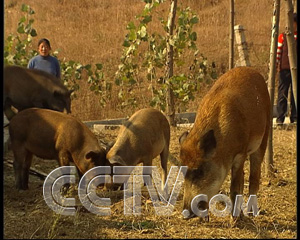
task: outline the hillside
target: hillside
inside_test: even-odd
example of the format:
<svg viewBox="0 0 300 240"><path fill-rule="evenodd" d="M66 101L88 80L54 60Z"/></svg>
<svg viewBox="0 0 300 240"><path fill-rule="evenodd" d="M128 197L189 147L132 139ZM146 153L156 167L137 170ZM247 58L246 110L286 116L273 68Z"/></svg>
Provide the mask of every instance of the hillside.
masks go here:
<svg viewBox="0 0 300 240"><path fill-rule="evenodd" d="M35 48L40 38L45 37L49 39L53 50L60 49L59 58L78 61L84 64L101 62L107 78L114 79L114 74L118 68L122 51L122 45L126 32L126 26L129 21L133 21L135 16L142 11L144 4L141 0L116 0L112 1L78 0L69 1L63 0L30 0L25 2L34 9L34 25L39 35L32 41ZM193 0L181 0L178 5L184 7L188 6L199 15L199 22L195 28L198 36L197 41L197 46L201 53L216 64L219 74L223 73L228 70L229 20L229 1L223 0L207 0L203 1ZM240 24L246 29L245 33L251 65L260 70L263 75L267 76L271 35L272 0L257 1L251 0L249 1L235 1L235 25ZM116 95L103 109L99 104L96 96L88 90L88 85L82 80L78 99L73 100L72 113L83 120L89 120L119 117L132 114L132 110L116 110ZM23 1L8 0L4 1L4 32L5 36L16 33L17 25L22 14L20 9ZM194 111L197 107L199 100L208 89L204 88L197 96L195 102L191 103L189 110ZM168 14L168 3L165 7L158 10L155 15L166 18ZM285 23L285 8L281 5L281 12L280 31L283 31ZM153 28L159 32L160 25L153 20ZM235 49L235 61L238 55Z"/></svg>

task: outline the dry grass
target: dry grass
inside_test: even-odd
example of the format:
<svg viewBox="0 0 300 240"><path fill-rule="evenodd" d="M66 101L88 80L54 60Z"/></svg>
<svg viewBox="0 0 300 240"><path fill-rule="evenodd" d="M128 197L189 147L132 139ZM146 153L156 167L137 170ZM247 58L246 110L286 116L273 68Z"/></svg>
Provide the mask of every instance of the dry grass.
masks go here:
<svg viewBox="0 0 300 240"><path fill-rule="evenodd" d="M112 80L119 64L122 51L122 45L126 32L126 26L128 22L134 20L134 16L140 13L144 6L141 0L104 0L100 1L94 0L75 0L71 1L61 0L30 0L26 2L36 11L34 26L37 30L39 36L33 41L33 46L36 46L38 39L43 37L49 38L53 49L60 49L59 58L78 61L84 64L91 63L103 63L106 78ZM183 7L190 6L199 16L200 22L194 27L198 35L197 45L199 49L209 60L216 62L219 73L225 72L228 68L229 1L223 0L207 0L203 1L193 0L181 0L178 4ZM250 63L265 76L267 76L269 55L269 47L271 35L272 0L252 1L235 1L235 23L243 25L246 30L245 34L249 49ZM72 113L82 120L89 120L122 117L133 114L133 109L121 111L116 108L117 101L116 94L113 94L112 99L104 108L100 106L96 96L88 90L88 85L82 80L78 99L74 100L72 106ZM14 0L4 0L4 22L4 34L16 33L17 24L21 15L20 7L23 2ZM197 104L207 89L203 88L197 95L196 101L190 104L190 111L196 109ZM168 5L156 11L155 16L168 16ZM284 30L285 20L284 5L282 3L280 30ZM160 26L155 17L151 27L154 31L161 31Z"/></svg>
<svg viewBox="0 0 300 240"><path fill-rule="evenodd" d="M255 217L251 217L235 222L229 217L221 218L210 215L210 222L204 222L197 218L186 221L181 218L182 204L182 191L178 198L172 216L156 216L148 194L144 190L142 197L142 214L138 216L124 216L123 191L109 192L103 192L102 196L111 198L111 216L99 216L85 211L83 207L79 208L75 216L65 216L57 214L48 207L43 198L42 188L43 182L34 176L30 176L29 185L30 190L17 192L14 188L14 178L12 168L5 166L4 171L4 238L27 238L42 239L55 238L78 239L127 238L266 238L297 238L296 199L296 129L288 130L280 130L276 129L273 136L274 148L275 178L270 182L266 177L263 166L261 185L258 195L259 215ZM171 145L170 150L171 154L178 158L179 149L178 138L185 129L173 128L171 132ZM33 166L47 173L57 167L57 163L53 161L34 158ZM106 130L98 135L100 141L107 142L116 138L118 130ZM245 164L245 184L244 195L246 201L248 191L249 163ZM229 175L221 188L222 193L229 196ZM155 161L155 165L159 166L158 157ZM10 152L7 158L12 158Z"/></svg>

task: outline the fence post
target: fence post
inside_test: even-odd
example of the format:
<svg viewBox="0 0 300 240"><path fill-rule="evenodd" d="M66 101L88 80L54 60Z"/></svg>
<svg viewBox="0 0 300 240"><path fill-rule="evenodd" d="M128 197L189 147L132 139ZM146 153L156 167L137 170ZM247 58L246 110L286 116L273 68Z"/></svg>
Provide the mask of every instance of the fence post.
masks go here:
<svg viewBox="0 0 300 240"><path fill-rule="evenodd" d="M229 0L230 2L230 17L229 22L230 20L229 33L230 31L229 36L229 69L232 69L234 66L234 0Z"/></svg>
<svg viewBox="0 0 300 240"><path fill-rule="evenodd" d="M239 55L239 56L238 64L235 65L242 66L250 66L250 63L248 53L247 45L244 32L245 30L242 25L236 25L234 28L235 33L235 37Z"/></svg>

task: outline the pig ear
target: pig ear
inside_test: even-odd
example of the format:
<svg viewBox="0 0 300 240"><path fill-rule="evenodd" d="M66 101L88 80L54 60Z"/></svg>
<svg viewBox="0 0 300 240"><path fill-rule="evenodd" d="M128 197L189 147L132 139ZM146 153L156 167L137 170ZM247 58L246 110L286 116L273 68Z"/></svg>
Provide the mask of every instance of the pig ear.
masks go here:
<svg viewBox="0 0 300 240"><path fill-rule="evenodd" d="M110 164L114 165L118 165L125 166L127 165L124 161L120 156L114 156L109 159L107 160L111 163Z"/></svg>
<svg viewBox="0 0 300 240"><path fill-rule="evenodd" d="M99 150L101 151L90 151L87 153L86 153L85 157L86 159L97 158L102 157L100 158L105 158L106 154L106 151L103 149Z"/></svg>
<svg viewBox="0 0 300 240"><path fill-rule="evenodd" d="M187 131L186 131L183 133L182 134L179 138L179 140L180 146L186 138L189 132Z"/></svg>
<svg viewBox="0 0 300 240"><path fill-rule="evenodd" d="M215 131L211 130L209 131L203 135L200 141L200 147L204 152L204 157L206 158L210 158L215 153L216 145L217 144L216 139L214 135L214 132Z"/></svg>
<svg viewBox="0 0 300 240"><path fill-rule="evenodd" d="M106 146L105 148L106 152L110 152L108 151L112 148L116 141L110 141Z"/></svg>

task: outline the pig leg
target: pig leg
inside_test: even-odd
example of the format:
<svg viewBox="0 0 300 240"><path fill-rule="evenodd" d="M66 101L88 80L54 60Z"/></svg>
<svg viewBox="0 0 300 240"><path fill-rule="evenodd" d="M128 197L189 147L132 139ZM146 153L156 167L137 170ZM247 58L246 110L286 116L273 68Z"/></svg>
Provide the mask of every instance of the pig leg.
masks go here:
<svg viewBox="0 0 300 240"><path fill-rule="evenodd" d="M151 181L152 174L152 170L148 171L148 169L146 172L146 169L143 169L143 175L145 176L144 179L144 185L150 185L148 186L152 185L152 179ZM152 166L152 159L146 158L148 159L143 159L142 162L143 162L143 166Z"/></svg>
<svg viewBox="0 0 300 240"><path fill-rule="evenodd" d="M62 166L68 166L70 165L70 161L72 161L72 159L70 155L67 151L59 151L59 159L58 157L59 165ZM67 184L64 184L61 191L63 195L66 195L68 191L70 188L70 183L65 183Z"/></svg>
<svg viewBox="0 0 300 240"><path fill-rule="evenodd" d="M258 150L250 155L250 167L249 186L249 195L256 195L259 189L259 186L261 174L261 165L263 161L267 145L268 136L269 130L269 126L267 126L266 129L265 134L262 140L262 142Z"/></svg>
<svg viewBox="0 0 300 240"><path fill-rule="evenodd" d="M23 181L23 187L26 189L28 189L29 176L29 172L32 161L33 155L31 152L27 151L26 157L25 160L22 171L23 173L23 177L22 175Z"/></svg>
<svg viewBox="0 0 300 240"><path fill-rule="evenodd" d="M167 174L167 165L168 161L169 151L168 147L165 147L161 153L160 155L161 161L161 166L163 171L162 174L161 185L161 189L163 193L165 198L169 196L168 187L168 186L164 184L166 184Z"/></svg>
<svg viewBox="0 0 300 240"><path fill-rule="evenodd" d="M17 146L14 146L14 150L15 149L17 149L17 151L14 151L14 159L15 157L13 164L15 173L16 187L16 188L20 190L20 189L24 190L28 189L29 169L31 165L32 155L31 153L26 150L26 149L21 147L17 148L15 148Z"/></svg>
<svg viewBox="0 0 300 240"><path fill-rule="evenodd" d="M234 207L236 195L241 194L243 194L244 182L244 172L243 167L244 169L244 163L247 156L248 155L242 154L237 154L234 159L234 161L231 170L231 177L230 196L233 206L233 210L234 208Z"/></svg>
<svg viewBox="0 0 300 240"><path fill-rule="evenodd" d="M250 155L250 167L249 186L249 195L256 195L259 189L259 186L261 174L261 166L263 159L265 150L264 150L260 148L259 150Z"/></svg>
<svg viewBox="0 0 300 240"><path fill-rule="evenodd" d="M72 159L70 155L69 155L67 151L60 151L59 154L59 165L62 166L68 166L70 165L70 161L72 161Z"/></svg>

